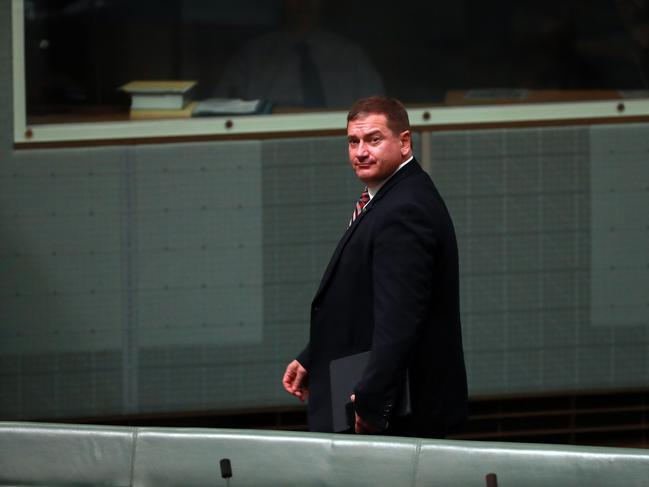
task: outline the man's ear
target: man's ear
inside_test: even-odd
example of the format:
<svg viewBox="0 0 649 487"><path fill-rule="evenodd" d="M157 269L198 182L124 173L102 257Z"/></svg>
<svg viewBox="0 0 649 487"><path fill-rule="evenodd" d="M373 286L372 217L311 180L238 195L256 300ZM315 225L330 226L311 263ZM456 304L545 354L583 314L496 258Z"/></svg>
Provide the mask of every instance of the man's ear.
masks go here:
<svg viewBox="0 0 649 487"><path fill-rule="evenodd" d="M408 155L411 151L411 131L407 130L400 133L399 137L401 148L401 152L403 156Z"/></svg>

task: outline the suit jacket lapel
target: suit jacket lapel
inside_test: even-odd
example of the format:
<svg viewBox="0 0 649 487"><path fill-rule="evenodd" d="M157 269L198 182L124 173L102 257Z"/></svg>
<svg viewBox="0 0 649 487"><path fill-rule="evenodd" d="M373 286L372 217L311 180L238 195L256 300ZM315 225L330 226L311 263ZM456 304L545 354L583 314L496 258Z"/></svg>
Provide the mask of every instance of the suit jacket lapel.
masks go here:
<svg viewBox="0 0 649 487"><path fill-rule="evenodd" d="M315 300L324 288L332 273L348 240L354 232L365 215L370 211L373 206L371 200L363 209L361 213L352 224L345 232L339 241L324 273L314 299Z"/></svg>
<svg viewBox="0 0 649 487"><path fill-rule="evenodd" d="M417 162L414 158L413 160L395 174L382 186L378 192L364 208L361 213L343 235L340 240L330 260L321 280L319 287L315 295L314 302L325 287L333 272L346 244L364 217L384 196L393 187L400 181L412 174L423 171Z"/></svg>

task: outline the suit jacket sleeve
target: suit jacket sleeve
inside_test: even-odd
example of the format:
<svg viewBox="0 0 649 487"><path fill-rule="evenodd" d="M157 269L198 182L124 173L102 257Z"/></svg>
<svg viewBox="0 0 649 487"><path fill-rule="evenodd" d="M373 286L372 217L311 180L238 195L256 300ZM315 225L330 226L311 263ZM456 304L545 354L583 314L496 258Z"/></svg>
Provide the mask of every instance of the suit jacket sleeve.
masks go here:
<svg viewBox="0 0 649 487"><path fill-rule="evenodd" d="M357 413L365 420L381 428L386 428L396 399L404 380L408 363L421 327L425 325L431 303L435 261L436 243L434 223L429 209L414 202L407 202L390 209L377 226L373 245L372 266L372 284L374 288L374 326L371 356L363 377L355 389Z"/></svg>
<svg viewBox="0 0 649 487"><path fill-rule="evenodd" d="M306 347L304 349L296 358L296 359L304 368L308 370L309 369L310 357L310 343L307 343Z"/></svg>

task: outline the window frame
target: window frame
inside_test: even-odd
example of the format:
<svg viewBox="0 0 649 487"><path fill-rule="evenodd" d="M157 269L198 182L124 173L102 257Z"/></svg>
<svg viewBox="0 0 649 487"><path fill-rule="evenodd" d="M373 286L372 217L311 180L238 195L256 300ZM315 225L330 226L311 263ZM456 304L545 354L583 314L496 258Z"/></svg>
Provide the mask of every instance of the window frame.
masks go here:
<svg viewBox="0 0 649 487"><path fill-rule="evenodd" d="M126 143L153 143L195 140L280 137L285 135L302 136L318 134L342 133L346 117L346 111L329 111L301 113L180 119L138 120L107 122L28 124L26 113L26 79L24 35L24 0L12 0L12 40L14 132L14 148L66 145L88 145ZM649 97L645 98L586 101L452 106L425 106L408 109L413 128L424 131L511 126L561 125L649 121Z"/></svg>

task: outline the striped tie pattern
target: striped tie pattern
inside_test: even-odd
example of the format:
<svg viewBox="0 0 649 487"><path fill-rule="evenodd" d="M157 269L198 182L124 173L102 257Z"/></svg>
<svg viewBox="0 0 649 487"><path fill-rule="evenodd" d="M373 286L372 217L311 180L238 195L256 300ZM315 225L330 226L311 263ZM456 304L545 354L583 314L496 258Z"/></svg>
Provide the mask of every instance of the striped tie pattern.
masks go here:
<svg viewBox="0 0 649 487"><path fill-rule="evenodd" d="M361 213L364 207L370 200L369 192L366 186L361 194L359 199L356 204L355 209L350 220L348 227L349 228L356 219Z"/></svg>

